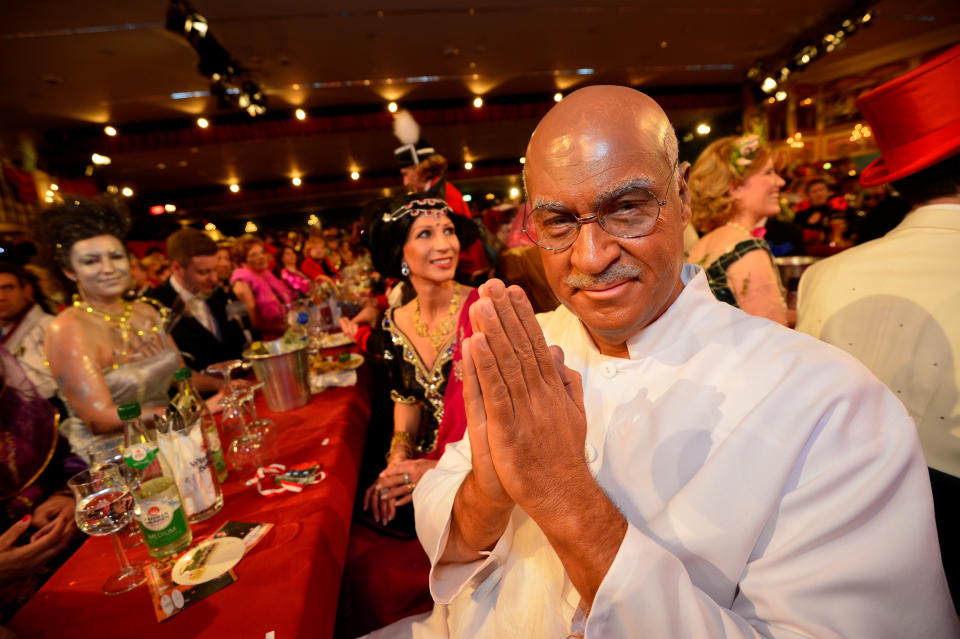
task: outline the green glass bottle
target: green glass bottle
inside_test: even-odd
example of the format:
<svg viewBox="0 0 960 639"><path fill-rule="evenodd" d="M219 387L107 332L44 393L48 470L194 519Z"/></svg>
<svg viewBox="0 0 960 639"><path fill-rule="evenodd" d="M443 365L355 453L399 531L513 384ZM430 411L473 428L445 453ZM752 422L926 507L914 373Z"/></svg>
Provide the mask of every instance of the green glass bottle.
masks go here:
<svg viewBox="0 0 960 639"><path fill-rule="evenodd" d="M134 513L139 525L150 556L154 558L160 558L185 550L192 541L192 535L182 503L173 472L166 458L160 452L154 436L146 430L140 418L141 412L139 404L131 403L118 406L118 415L124 423L124 462L129 469L128 478L135 502Z"/></svg>

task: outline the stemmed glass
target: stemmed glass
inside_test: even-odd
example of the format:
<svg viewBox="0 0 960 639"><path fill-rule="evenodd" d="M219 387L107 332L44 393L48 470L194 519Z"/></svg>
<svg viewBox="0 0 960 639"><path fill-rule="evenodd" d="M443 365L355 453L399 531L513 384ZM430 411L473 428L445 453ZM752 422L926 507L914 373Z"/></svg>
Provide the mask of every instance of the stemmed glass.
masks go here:
<svg viewBox="0 0 960 639"><path fill-rule="evenodd" d="M145 583L146 577L140 568L129 563L116 533L133 519L134 499L131 491L123 479L116 464L107 463L95 468L84 471L70 478L67 483L75 498L75 519L80 530L88 535L97 536L110 535L121 567L120 571L108 577L102 588L104 594L113 595L124 593Z"/></svg>
<svg viewBox="0 0 960 639"><path fill-rule="evenodd" d="M234 390L231 381L232 372L237 369L246 369L247 363L243 360L238 359L234 360L229 360L209 365L204 371L212 375L218 376L223 378L225 383L224 388L227 394L232 393Z"/></svg>
<svg viewBox="0 0 960 639"><path fill-rule="evenodd" d="M113 464L117 466L129 486L135 478L132 473L132 469L128 468L123 460L124 441L120 439L101 437L87 448L87 454L92 468L97 469L106 464ZM120 535L120 543L124 549L130 549L144 542L137 521L132 517L130 522Z"/></svg>
<svg viewBox="0 0 960 639"><path fill-rule="evenodd" d="M258 417L254 399L256 390L262 388L264 384L262 382L253 385L240 393L240 399L241 403L247 410L250 417L249 424L246 430L249 433L256 433L261 437L264 450L268 457L276 457L277 453L278 439L276 428L271 420Z"/></svg>

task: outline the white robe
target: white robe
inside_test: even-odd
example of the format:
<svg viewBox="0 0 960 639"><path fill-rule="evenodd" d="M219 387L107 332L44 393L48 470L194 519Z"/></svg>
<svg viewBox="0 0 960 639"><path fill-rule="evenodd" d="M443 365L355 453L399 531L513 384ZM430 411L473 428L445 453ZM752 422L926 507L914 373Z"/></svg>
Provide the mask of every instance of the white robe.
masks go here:
<svg viewBox="0 0 960 639"><path fill-rule="evenodd" d="M585 637L703 638L708 637L798 637L943 638L960 636L940 562L927 473L914 428L901 403L859 363L828 345L714 300L698 267L686 266L684 291L660 318L628 342L630 360L601 356L574 315L563 307L540 318L548 342L564 347L567 365L582 374L588 425L586 455L595 478L629 522L627 533L597 593L585 629ZM486 559L465 565L436 565L446 544L454 496L470 468L470 442L466 439L447 448L437 467L424 476L414 494L419 537L432 561L430 587L437 604L429 617L402 621L374 635L397 637L562 637L582 627L582 618L571 627L580 598L536 523L517 507L503 536Z"/></svg>

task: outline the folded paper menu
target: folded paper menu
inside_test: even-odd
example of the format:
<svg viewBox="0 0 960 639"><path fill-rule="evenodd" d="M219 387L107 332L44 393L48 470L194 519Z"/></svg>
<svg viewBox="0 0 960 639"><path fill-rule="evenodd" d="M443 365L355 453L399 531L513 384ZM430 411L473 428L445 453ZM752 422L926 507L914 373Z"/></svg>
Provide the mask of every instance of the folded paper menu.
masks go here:
<svg viewBox="0 0 960 639"><path fill-rule="evenodd" d="M149 590L157 619L161 622L173 616L198 601L235 582L238 578L235 572L231 570L201 583L182 585L175 583L172 575L174 567L180 557L192 551L193 547L185 552L154 561L147 566L145 570ZM207 539L215 539L225 537L233 537L243 541L246 554L272 528L273 524L265 523L235 522L231 521L226 523Z"/></svg>

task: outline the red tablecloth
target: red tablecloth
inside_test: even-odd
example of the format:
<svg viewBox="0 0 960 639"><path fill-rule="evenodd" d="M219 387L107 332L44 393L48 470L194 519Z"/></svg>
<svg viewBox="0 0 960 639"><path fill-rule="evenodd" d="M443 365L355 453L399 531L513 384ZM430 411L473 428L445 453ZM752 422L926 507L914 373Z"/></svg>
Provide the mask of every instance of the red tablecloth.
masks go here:
<svg viewBox="0 0 960 639"><path fill-rule="evenodd" d="M333 631L359 467L370 411L368 396L362 378L357 386L325 390L296 412L270 413L258 397L258 412L275 422L280 431L280 462L288 465L314 460L323 464L327 479L297 494L287 493L271 498L262 497L232 474L224 485L225 505L219 514L192 527L195 541L211 533L227 521L269 522L276 525L235 568L239 581L209 596L162 623L157 622L146 585L122 595L109 597L101 593L102 582L119 567L109 538L90 538L8 624L23 639L121 636L150 637L229 637L262 638L272 629L277 639L330 637ZM149 559L142 545L127 552L131 561Z"/></svg>

